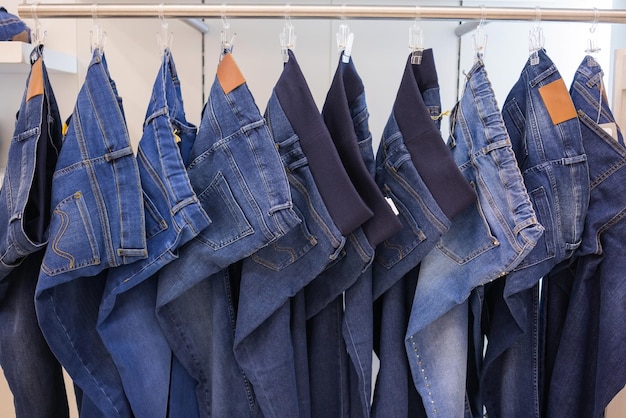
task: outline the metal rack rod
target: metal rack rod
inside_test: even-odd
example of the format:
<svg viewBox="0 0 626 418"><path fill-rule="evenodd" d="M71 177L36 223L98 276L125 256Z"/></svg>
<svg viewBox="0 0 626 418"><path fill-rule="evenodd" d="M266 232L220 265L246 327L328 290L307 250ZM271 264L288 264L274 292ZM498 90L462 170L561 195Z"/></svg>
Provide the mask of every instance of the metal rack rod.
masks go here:
<svg viewBox="0 0 626 418"><path fill-rule="evenodd" d="M516 21L535 20L539 14L542 21L617 23L626 23L626 10L555 8L541 8L539 12L536 8L436 6L367 6L345 5L265 5L259 4L237 5L193 4L101 4L60 3L48 4L22 4L18 6L18 14L23 18L142 18L163 16L169 18L207 18L223 16L237 18L283 18L287 15L292 18L324 19L335 18L370 19L408 19L441 20L485 20Z"/></svg>

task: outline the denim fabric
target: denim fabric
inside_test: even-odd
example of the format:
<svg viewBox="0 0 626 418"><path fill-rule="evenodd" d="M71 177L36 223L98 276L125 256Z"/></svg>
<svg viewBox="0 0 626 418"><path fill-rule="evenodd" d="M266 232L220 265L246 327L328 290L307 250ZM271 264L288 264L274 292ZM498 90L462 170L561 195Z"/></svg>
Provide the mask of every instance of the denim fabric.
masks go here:
<svg viewBox="0 0 626 418"><path fill-rule="evenodd" d="M604 124L615 122L605 95L602 83L603 72L593 57L586 56L577 70L570 91L581 125L583 144L587 153L590 176L590 202L584 225L581 245L576 251L569 267L550 275L546 281L548 314L546 347L548 352L556 353L546 366L551 379L547 384L544 414L549 417L601 417L608 403L626 384L625 348L626 332L623 322L626 315L626 283L623 278L625 254L623 239L626 229L624 218L626 214L626 199L623 194L626 177L626 149L619 143L624 141L621 133L613 131L614 137L603 129Z"/></svg>
<svg viewBox="0 0 626 418"><path fill-rule="evenodd" d="M84 83L79 93L58 160L52 183L50 238L41 267L35 298L37 317L43 333L53 352L85 395L103 416L131 416L130 408L121 387L120 375L96 330L97 317L108 268L132 263L147 257L144 229L143 204L138 168L128 138L122 106L114 83L110 77L104 56L100 50L95 50Z"/></svg>
<svg viewBox="0 0 626 418"><path fill-rule="evenodd" d="M25 42L29 42L31 41L30 37L31 31L25 23L16 16L8 12L4 7L0 7L0 41L5 41L20 40ZM24 35L17 37L21 34L26 34Z"/></svg>
<svg viewBox="0 0 626 418"><path fill-rule="evenodd" d="M346 171L339 154L333 145L333 141L325 125L319 123L319 111L303 113L296 111L302 107L317 109L315 102L292 50L288 50L289 59L283 70L283 77L289 77L294 82L277 85L274 90L295 132L301 139L302 149L307 158L311 172L321 196L335 224L341 232L345 236L357 229L367 220L372 217L373 213L359 194Z"/></svg>
<svg viewBox="0 0 626 418"><path fill-rule="evenodd" d="M503 107L503 116L524 181L539 221L546 231L539 242L523 262L507 275L502 295L504 302L488 301L494 307L488 336L489 340L482 377L487 411L498 416L519 417L537 416L539 412L539 376L538 371L539 351L539 279L550 271L555 265L571 256L580 243L584 220L589 200L589 174L580 132L580 124L570 97L557 69L544 50L539 50L539 64L527 62L518 81L509 94Z"/></svg>
<svg viewBox="0 0 626 418"><path fill-rule="evenodd" d="M374 160L372 148L364 146L372 141L368 126L369 115L366 104L364 87L351 58L345 64L341 56L323 108L322 115L345 168L352 182L367 205L373 212L373 216L362 224L362 230L372 247L400 231L402 225L384 198L374 179ZM372 269L368 268L345 293L342 332L351 363L349 364L351 416L369 416L371 393L371 373L373 336L372 331Z"/></svg>
<svg viewBox="0 0 626 418"><path fill-rule="evenodd" d="M243 261L240 298L238 304L234 351L237 360L252 384L264 417L299 417L310 416L308 401L299 399L297 377L302 365L296 365L291 325L295 319L291 316L290 298L295 296L331 262L338 257L346 240L334 224L317 189L299 140L275 92L270 98L265 117L281 157L290 185L294 208L302 222L287 234ZM318 115L318 124L324 124L315 107L311 108L302 100L298 109L291 109L291 115L313 112ZM285 88L283 84L299 82L291 76L291 70L282 75L277 84L277 89ZM307 323L303 321L298 326L305 329ZM302 141L310 141L312 137L305 137ZM295 65L292 59L286 66Z"/></svg>
<svg viewBox="0 0 626 418"><path fill-rule="evenodd" d="M477 192L478 200L455 218L449 230L441 238L434 249L422 260L405 342L414 382L423 399L428 416L463 416L464 411L468 333L468 297L474 288L501 277L519 264L535 245L544 230L537 221L521 178L507 134L482 62L478 60L468 74L464 92L453 112L449 145L458 167Z"/></svg>
<svg viewBox="0 0 626 418"><path fill-rule="evenodd" d="M9 284L6 276L29 254L44 248L48 238L48 227L50 220L50 198L52 178L62 141L62 123L56 101L42 57L43 46L36 46L31 55L32 65L15 125L13 138L9 147L6 169L0 194L0 301Z"/></svg>
<svg viewBox="0 0 626 418"><path fill-rule="evenodd" d="M228 280L219 280L228 272L218 272L283 236L300 222L293 209L288 181L279 155L268 129L232 56L228 53L221 59L209 98L204 108L199 132L191 152L188 173L190 182L211 222L199 235L179 249L179 257L160 270L157 297L157 315L161 326L173 351L190 375L198 381L197 394L201 416L217 415L215 402L220 403L216 389L211 387L211 381L222 373L232 372L232 376L243 377L232 355L235 317L228 314L229 310L234 313L238 298L232 298L224 285ZM216 342L226 345L218 350L228 349L228 361L212 356L211 351L219 349L210 345ZM221 309L218 314L213 314L211 305L203 306L210 300ZM223 386L224 394L228 395L228 388Z"/></svg>
<svg viewBox="0 0 626 418"><path fill-rule="evenodd" d="M404 346L404 335L407 328L418 272L416 267L427 253L431 251L443 233L447 231L451 222L440 208L416 169L404 140L417 142L443 141L438 131L439 119L433 121L441 112L438 85L432 50L425 50L421 64L416 66L407 61L392 113L386 125L378 151L376 181L385 195L393 200L403 224L403 230L377 246L373 268L374 296L378 312L375 320L380 331L375 338L380 364L380 368L376 382L372 412L372 416L413 416L424 409L413 384ZM429 161L432 165L441 165L457 172L457 182L468 184L451 157L448 149L444 145L438 159ZM402 120L403 131L398 127L395 108L411 110L410 118ZM452 183L452 187L443 190L453 193L462 188ZM461 197L458 201L459 206L471 201ZM399 112L399 117L409 117L409 112ZM449 213L458 213L460 209L454 208ZM424 158L420 153L414 158ZM444 201L454 200L445 196Z"/></svg>
<svg viewBox="0 0 626 418"><path fill-rule="evenodd" d="M0 365L12 393L16 418L24 418L69 417L68 404L61 366L50 350L39 328L33 301L40 265L45 251L41 250L26 257L23 263L16 267L9 275L10 283L5 299L0 305Z"/></svg>
<svg viewBox="0 0 626 418"><path fill-rule="evenodd" d="M209 225L209 221L191 187L178 144L194 143L197 128L186 121L179 82L171 52L167 49L163 55L161 67L157 76L146 115L143 134L138 148L137 159L144 200L145 231L148 253L148 258L132 264L110 269L100 308L97 328L120 373L125 391L135 415L141 417L167 417L170 379L171 350L161 330L155 314L158 270L176 258L176 250Z"/></svg>

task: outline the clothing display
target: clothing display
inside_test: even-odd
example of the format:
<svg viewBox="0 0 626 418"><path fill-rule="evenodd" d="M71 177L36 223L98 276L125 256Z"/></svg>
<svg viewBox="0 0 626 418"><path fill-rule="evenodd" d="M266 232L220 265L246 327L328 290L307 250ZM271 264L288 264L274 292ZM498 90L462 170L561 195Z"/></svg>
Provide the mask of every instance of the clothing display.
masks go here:
<svg viewBox="0 0 626 418"><path fill-rule="evenodd" d="M613 397L626 385L626 282L621 275L625 257L624 235L626 146L606 97L602 70L593 55L584 56L569 90L545 49L533 52L500 108L482 55L477 49L471 69L462 75L458 101L448 113L442 108L435 50L418 48L397 65L399 85L379 142L372 137L366 84L349 47L343 46L320 110L291 45L283 48L283 65L263 112L258 106L230 43L222 41L219 57L197 127L187 120L180 77L169 45L163 46L136 150L131 144L122 100L101 46L94 49L71 115L63 125L40 45L35 45L10 147L0 198L0 364L14 396L16 417L70 417L63 368L73 381L79 415L86 418L323 418L492 417L599 418ZM441 123L449 113L449 134L442 137Z"/></svg>

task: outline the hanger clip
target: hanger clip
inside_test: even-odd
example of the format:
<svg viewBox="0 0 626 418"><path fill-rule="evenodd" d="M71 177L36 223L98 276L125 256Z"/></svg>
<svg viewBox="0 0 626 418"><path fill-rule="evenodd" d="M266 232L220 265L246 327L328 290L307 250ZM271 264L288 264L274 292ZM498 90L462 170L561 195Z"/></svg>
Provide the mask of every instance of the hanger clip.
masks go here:
<svg viewBox="0 0 626 418"><path fill-rule="evenodd" d="M90 30L91 44L91 52L97 51L101 54L103 53L106 40L107 34L100 26L97 14L97 3L92 3L92 14L93 24L91 32Z"/></svg>
<svg viewBox="0 0 626 418"><path fill-rule="evenodd" d="M281 48L281 52L282 58L284 63L288 62L289 58L288 50L295 50L296 37L295 30L288 13L285 19L285 24L282 31L279 35L279 37Z"/></svg>
<svg viewBox="0 0 626 418"><path fill-rule="evenodd" d="M342 59L342 63L349 63L353 44L354 38L354 34L350 30L347 24L346 25L343 21L339 26L337 34L336 33L338 52L343 52Z"/></svg>
<svg viewBox="0 0 626 418"><path fill-rule="evenodd" d="M168 23L165 18L163 10L163 3L159 3L159 18L161 25L161 32L157 34L157 41L159 49L165 53L169 53L172 44L173 38L173 33L169 32L169 27Z"/></svg>
<svg viewBox="0 0 626 418"><path fill-rule="evenodd" d="M540 25L541 17L541 10L537 5L536 10L536 15L535 24L529 31L529 45L530 65L537 65L539 62L539 50L543 49L545 42L544 37L543 30Z"/></svg>
<svg viewBox="0 0 626 418"><path fill-rule="evenodd" d="M587 48L585 50L586 53L590 55L598 53L602 49L598 46L596 30L598 23L598 10L595 6L593 9L594 13L594 20L589 30L589 36L587 44Z"/></svg>
<svg viewBox="0 0 626 418"><path fill-rule="evenodd" d="M416 21L410 28L409 31L409 47L412 51L411 56L411 63L417 65L421 64L424 49L423 44L423 32L420 26L418 26Z"/></svg>
<svg viewBox="0 0 626 418"><path fill-rule="evenodd" d="M484 30L485 20L485 6L481 4L481 18L475 32L473 36L473 42L476 60L481 60L484 58L486 51L487 39L487 35Z"/></svg>
<svg viewBox="0 0 626 418"><path fill-rule="evenodd" d="M232 53L234 46L234 41L237 33L234 33L231 38L230 31L230 24L227 18L225 13L225 9L226 5L222 3L222 12L221 16L222 26L222 30L220 35L221 43L220 60L228 53Z"/></svg>

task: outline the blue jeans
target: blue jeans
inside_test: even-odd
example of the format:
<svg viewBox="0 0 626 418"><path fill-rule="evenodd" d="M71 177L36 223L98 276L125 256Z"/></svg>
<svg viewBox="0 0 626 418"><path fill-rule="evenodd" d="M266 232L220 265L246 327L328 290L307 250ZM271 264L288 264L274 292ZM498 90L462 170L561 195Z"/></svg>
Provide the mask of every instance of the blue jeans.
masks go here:
<svg viewBox="0 0 626 418"><path fill-rule="evenodd" d="M0 273L0 364L13 395L16 417L68 417L69 413L64 384L60 365L50 350L39 328L33 302L36 284L47 238L47 228L49 223L51 180L62 139L60 115L41 54L43 46L37 46L31 55L33 62L16 123L14 136L11 142L0 199L0 245L2 249Z"/></svg>
<svg viewBox="0 0 626 418"><path fill-rule="evenodd" d="M457 216L435 247L422 261L405 341L405 345L415 384L423 399L428 415L458 417L464 415L468 330L468 297L474 288L501 277L520 263L535 245L544 230L538 223L519 172L507 133L482 62L478 60L468 74L463 95L453 112L449 145L457 166L476 191L479 200Z"/></svg>
<svg viewBox="0 0 626 418"><path fill-rule="evenodd" d="M220 271L283 236L298 224L300 220L293 210L288 181L279 155L264 119L261 115L242 77L228 77L240 73L231 55L226 53L218 67L217 75L203 113L198 135L191 151L188 173L191 185L211 223L197 236L179 249L179 257L160 270L157 297L157 314L160 324L173 351L185 368L198 383L196 390L201 416L238 416L235 410L228 412L229 407L239 407L233 398L232 406L220 399L220 392L229 397L228 386L212 386L211 381L224 373L229 374L245 393L244 377L234 359L233 348L237 299L229 293L230 277L228 271ZM218 348L228 359L222 359L212 352L219 347L211 347L216 341L226 346ZM223 408L224 415L219 415L215 408ZM232 80L242 80L233 85Z"/></svg>
<svg viewBox="0 0 626 418"><path fill-rule="evenodd" d="M95 50L84 83L79 93L53 176L51 205L53 209L49 230L50 241L42 263L35 296L36 312L41 329L53 352L90 402L87 409L83 403L83 415L88 416L131 416L130 408L121 387L121 380L115 364L96 331L98 312L108 268L132 263L147 257L144 229L143 206L138 168L127 134L121 101L109 74L104 56L100 50Z"/></svg>
<svg viewBox="0 0 626 418"><path fill-rule="evenodd" d="M265 117L283 162L290 185L294 208L302 222L287 234L243 261L241 288L237 312L234 352L237 360L252 384L264 417L297 417L310 416L308 399L299 399L297 380L303 366L295 363L294 342L291 329L294 323L291 312L290 298L295 296L312 280L320 274L327 264L337 258L346 241L334 224L322 200L310 171L308 161L301 148L300 141L282 107L277 95L273 94L270 98ZM289 88L284 84L297 83L289 70L284 72L277 84L276 89ZM317 112L301 101L301 109L291 109L291 112ZM284 66L297 65L293 59ZM306 323L302 322L296 326L306 328ZM324 124L320 116L317 123Z"/></svg>
<svg viewBox="0 0 626 418"><path fill-rule="evenodd" d="M590 201L583 229L582 242L568 266L552 273L546 279L544 305L547 309L546 352L545 376L552 377L546 380L543 413L548 417L600 417L610 400L626 385L626 367L624 363L626 334L623 320L626 316L626 283L623 279L625 252L622 242L626 229L624 218L626 211L626 199L624 195L626 150L621 133L612 124L615 120L607 102L602 83L603 72L592 56L586 56L576 71L570 92L581 126L583 144L587 153L590 178ZM611 127L612 132L605 131L604 127Z"/></svg>
<svg viewBox="0 0 626 418"><path fill-rule="evenodd" d="M13 136L9 149L6 168L0 196L0 261L0 301L9 283L5 278L28 255L44 248L47 242L47 230L50 220L50 204L51 182L62 140L62 123L56 101L42 57L43 47L40 45L33 50L30 57L33 62L16 122Z"/></svg>
<svg viewBox="0 0 626 418"><path fill-rule="evenodd" d="M167 417L170 380L171 351L155 315L158 270L176 258L176 250L209 226L209 221L189 182L180 147L195 142L196 127L186 121L179 82L171 52L167 50L163 53L162 63L154 85L146 116L143 134L138 148L137 159L143 192L146 239L149 257L135 263L110 269L99 312L98 331L115 362L122 378L124 389L135 415L141 417Z"/></svg>
<svg viewBox="0 0 626 418"><path fill-rule="evenodd" d="M372 407L372 416L414 416L424 409L413 383L404 345L404 337L408 324L416 283L419 263L433 248L443 233L447 231L451 222L442 210L417 171L404 141L415 142L418 147L422 144L436 141L443 142L438 131L438 119L434 123L432 118L441 115L440 100L432 50L425 50L421 64L416 66L407 61L392 113L388 121L378 150L376 180L383 193L394 202L403 225L403 230L377 246L373 270L375 308L377 313L375 317L377 333L375 343L380 363ZM428 164L445 166L452 173L456 171L456 176L449 174L445 176L451 182L451 187L443 187L442 190L454 193L467 183L451 157L448 149L443 145L436 160L430 160ZM447 206L451 215L463 209ZM396 114L403 119L401 123L404 129L400 129ZM468 200L461 197L457 203L463 205ZM412 157L418 159L425 158L419 153ZM446 196L443 201L454 200ZM403 109L412 109L410 114Z"/></svg>
<svg viewBox="0 0 626 418"><path fill-rule="evenodd" d="M539 50L539 64L527 62L518 81L509 94L503 107L503 116L524 181L539 220L545 231L539 242L523 262L507 275L502 294L486 302L493 306L482 380L487 411L498 416L523 417L539 415L539 384L538 366L540 345L539 302L539 280L561 261L569 258L580 244L584 220L589 200L589 177L585 151L581 139L579 120L566 87L557 69L544 50Z"/></svg>
<svg viewBox="0 0 626 418"><path fill-rule="evenodd" d="M369 114L366 105L364 87L351 58L346 64L340 56L337 69L327 96L322 113L334 143L353 184L364 201L373 212L373 216L362 224L362 230L372 248L401 230L402 225L384 198L374 179L375 164L368 125ZM373 319L372 306L372 269L368 268L344 294L344 311L342 329L343 339L351 361L349 365L350 411L351 416L369 416L370 409L372 370Z"/></svg>

